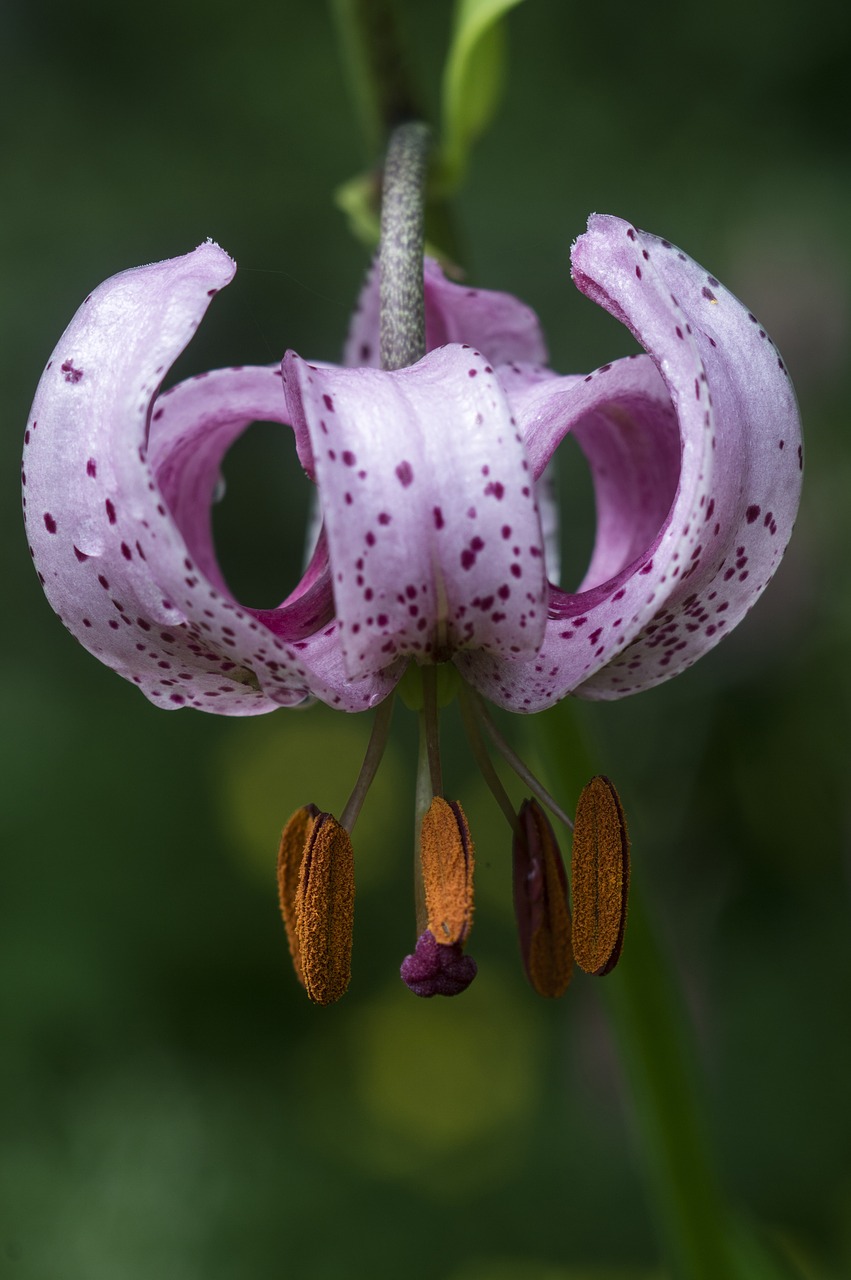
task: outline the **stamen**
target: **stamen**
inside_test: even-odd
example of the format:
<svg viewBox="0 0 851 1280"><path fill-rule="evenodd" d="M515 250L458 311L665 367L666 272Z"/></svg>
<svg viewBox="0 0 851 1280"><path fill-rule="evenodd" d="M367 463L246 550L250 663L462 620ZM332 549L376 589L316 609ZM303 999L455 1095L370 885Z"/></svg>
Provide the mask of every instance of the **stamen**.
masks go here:
<svg viewBox="0 0 851 1280"><path fill-rule="evenodd" d="M517 814L487 752L479 729L479 725L474 706L466 695L466 690L461 690L460 697L460 706L463 724L472 753L486 783L515 834L519 834L520 830Z"/></svg>
<svg viewBox="0 0 851 1280"><path fill-rule="evenodd" d="M506 762L538 799L554 816L571 830L575 824L513 750L500 733L485 707L483 699L477 694L465 686L460 695L462 699L469 698L476 715L490 738L497 751L502 755Z"/></svg>
<svg viewBox="0 0 851 1280"><path fill-rule="evenodd" d="M282 832L277 861L277 875L280 906L294 968L299 982L304 986L296 923L296 901L301 867L308 839L319 811L316 806L311 804L298 809L289 820Z"/></svg>
<svg viewBox="0 0 851 1280"><path fill-rule="evenodd" d="M603 977L612 970L620 957L625 933L629 876L629 839L622 807L615 788L608 778L599 775L590 781L581 793L577 807L573 842L571 879L574 904L573 944L576 961L584 971Z"/></svg>
<svg viewBox="0 0 851 1280"><path fill-rule="evenodd" d="M564 995L572 976L571 924L566 873L553 830L543 810L535 799L525 801L519 813L520 829L513 843L514 902L523 962L529 981L538 994L553 998Z"/></svg>
<svg viewBox="0 0 851 1280"><path fill-rule="evenodd" d="M392 693L377 709L367 749L358 779L341 815L340 824L351 834L367 793L374 779L384 753L388 738L393 709L394 698Z"/></svg>
<svg viewBox="0 0 851 1280"><path fill-rule="evenodd" d="M428 928L439 945L464 942L472 926L473 904L474 847L463 811L457 802L449 803L440 797L435 797L423 819L420 836L421 862L428 922Z"/></svg>
<svg viewBox="0 0 851 1280"><path fill-rule="evenodd" d="M321 1005L333 1003L345 993L350 980L353 918L354 888L353 850L348 832L329 813L317 813L305 847L296 899L296 933L304 984L311 1001Z"/></svg>

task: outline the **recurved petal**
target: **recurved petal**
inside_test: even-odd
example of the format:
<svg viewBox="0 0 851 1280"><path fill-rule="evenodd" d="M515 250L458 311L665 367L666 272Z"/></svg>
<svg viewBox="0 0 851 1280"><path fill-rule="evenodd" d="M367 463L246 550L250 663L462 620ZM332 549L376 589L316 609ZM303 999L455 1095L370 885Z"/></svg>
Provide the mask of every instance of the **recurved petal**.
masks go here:
<svg viewBox="0 0 851 1280"><path fill-rule="evenodd" d="M532 662L507 663L485 654L462 654L455 660L467 679L491 700L515 710L537 710L552 704L580 684L626 642L628 615L623 604L631 581L648 560L667 521L681 476L679 426L665 385L649 356L622 359L585 378L543 378L514 370L508 394L525 439L534 476L541 476L562 439L569 433L575 436L588 460L594 484L597 524L592 560L577 592L570 594L550 584L548 618L543 647ZM646 597L640 572L633 590Z"/></svg>
<svg viewBox="0 0 851 1280"><path fill-rule="evenodd" d="M59 342L40 382L25 439L24 470L25 514L33 557L49 600L70 631L104 663L138 685L155 704L172 709L188 705L227 714L254 714L301 701L316 689L307 658L283 642L294 634L277 635L232 599L215 564L209 530L209 507L218 460L231 440L253 417L284 421L284 400L276 370L252 369L226 372L197 380L150 405L163 376L193 334L212 296L232 278L235 265L219 247L209 242L184 257L125 272L103 283L84 303ZM325 667L339 666L339 658L323 652Z"/></svg>
<svg viewBox="0 0 851 1280"><path fill-rule="evenodd" d="M800 494L801 442L797 404L783 364L762 326L731 294L681 251L614 218L594 217L573 250L574 278L581 289L628 325L649 352L660 377L640 358L605 367L564 391L555 383L535 384L512 400L537 474L566 430L573 429L587 453L595 476L599 526L594 558L579 592L551 590L546 638L536 661L509 666L489 656L463 658L468 676L489 698L515 710L539 710L572 691L589 698L616 698L663 681L689 665L726 635L757 599L776 569L791 534Z"/></svg>
<svg viewBox="0 0 851 1280"><path fill-rule="evenodd" d="M535 312L508 293L470 288L446 279L437 261L427 258L424 265L424 291L427 352L451 343L466 343L476 348L493 364L517 362L545 365L547 358L546 346ZM344 355L345 365L379 367L379 276L377 260L370 271L353 315Z"/></svg>
<svg viewBox="0 0 851 1280"><path fill-rule="evenodd" d="M690 454L703 460L690 493L679 492L663 537L671 569L651 571L649 586L654 611L624 653L577 691L584 697L611 698L659 683L697 660L737 624L757 600L778 567L792 533L800 499L803 460L800 419L794 391L782 358L762 325L748 309L703 268L667 241L638 231L614 217L595 217L574 249L573 268L578 286L626 322L659 365L677 412L683 448L683 474L694 467Z"/></svg>
<svg viewBox="0 0 851 1280"><path fill-rule="evenodd" d="M315 470L327 533L337 617L346 669L353 679L380 672L403 655L425 658L447 656L457 649L482 648L508 658L535 651L543 634L546 593L540 525L531 475L519 432L495 372L479 352L457 345L434 351L412 368L391 372L308 365L292 352L284 360L284 385L301 456Z"/></svg>

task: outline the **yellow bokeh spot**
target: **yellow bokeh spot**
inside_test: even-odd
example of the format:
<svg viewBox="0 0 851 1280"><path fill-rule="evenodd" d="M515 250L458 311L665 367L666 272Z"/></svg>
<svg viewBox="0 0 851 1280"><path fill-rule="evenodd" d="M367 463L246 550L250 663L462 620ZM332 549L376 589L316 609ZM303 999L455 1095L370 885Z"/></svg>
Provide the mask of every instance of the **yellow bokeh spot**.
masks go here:
<svg viewBox="0 0 851 1280"><path fill-rule="evenodd" d="M338 1024L327 1036L320 1033L305 1050L307 1060L299 1077L311 1082L307 1101L315 1137L325 1144L333 1143L335 1154L376 1176L413 1183L437 1196L469 1192L515 1175L539 1104L544 1055L543 1028L522 987L489 964L469 990L456 999L418 1000L399 982L370 1001L349 1009L345 1035Z"/></svg>

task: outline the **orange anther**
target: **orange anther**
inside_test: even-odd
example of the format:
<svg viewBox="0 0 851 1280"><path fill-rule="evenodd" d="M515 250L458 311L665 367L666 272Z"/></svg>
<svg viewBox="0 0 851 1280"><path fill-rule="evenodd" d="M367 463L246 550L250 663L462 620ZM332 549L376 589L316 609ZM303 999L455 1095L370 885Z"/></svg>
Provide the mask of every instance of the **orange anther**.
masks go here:
<svg viewBox="0 0 851 1280"><path fill-rule="evenodd" d="M515 834L513 849L514 884L514 902L523 962L529 981L538 994L547 997L559 997L567 990L572 974L571 925L566 875L555 835L547 818L537 800L531 799L523 803L519 813L520 832Z"/></svg>
<svg viewBox="0 0 851 1280"><path fill-rule="evenodd" d="M296 931L304 984L310 999L321 1006L333 1003L346 993L351 974L351 962L354 894L354 862L352 845L348 832L329 813L319 813L315 818L304 850L296 898Z"/></svg>
<svg viewBox="0 0 851 1280"><path fill-rule="evenodd" d="M296 925L296 900L301 866L308 839L319 811L315 805L307 805L297 810L289 820L282 832L277 861L277 875L280 906L294 968L299 981L304 985Z"/></svg>
<svg viewBox="0 0 851 1280"><path fill-rule="evenodd" d="M354 889L353 852L348 832L329 814L320 812L314 805L306 805L295 812L283 830L279 849L277 868L280 905L296 975L313 1002L323 1005L333 1003L345 993L350 979Z"/></svg>
<svg viewBox="0 0 851 1280"><path fill-rule="evenodd" d="M618 961L622 949L626 922L629 873L629 839L622 807L614 785L603 775L592 779L582 791L577 806L573 839L571 879L574 905L573 944L576 961L584 971L599 976L609 973Z"/></svg>
<svg viewBox="0 0 851 1280"><path fill-rule="evenodd" d="M467 822L460 804L435 796L422 821L420 843L422 869L429 929L440 945L464 942L472 926L473 898L474 849Z"/></svg>

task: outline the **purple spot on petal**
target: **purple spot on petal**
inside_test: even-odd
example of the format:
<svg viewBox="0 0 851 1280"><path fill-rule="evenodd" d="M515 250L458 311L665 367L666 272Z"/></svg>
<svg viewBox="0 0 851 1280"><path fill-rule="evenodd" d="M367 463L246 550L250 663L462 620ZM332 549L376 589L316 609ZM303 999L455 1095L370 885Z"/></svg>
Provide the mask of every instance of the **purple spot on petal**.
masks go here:
<svg viewBox="0 0 851 1280"><path fill-rule="evenodd" d="M414 476L413 469L411 465L408 461L404 460L395 468L395 473L400 483L404 487L408 487L413 482Z"/></svg>

